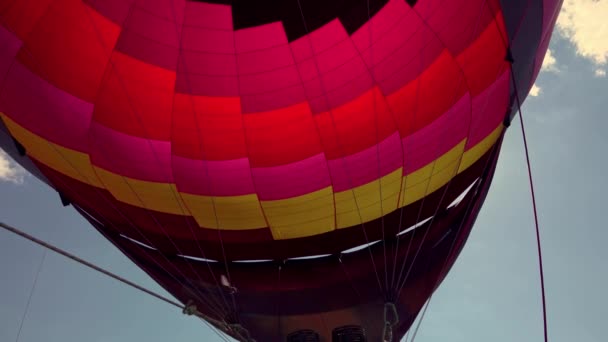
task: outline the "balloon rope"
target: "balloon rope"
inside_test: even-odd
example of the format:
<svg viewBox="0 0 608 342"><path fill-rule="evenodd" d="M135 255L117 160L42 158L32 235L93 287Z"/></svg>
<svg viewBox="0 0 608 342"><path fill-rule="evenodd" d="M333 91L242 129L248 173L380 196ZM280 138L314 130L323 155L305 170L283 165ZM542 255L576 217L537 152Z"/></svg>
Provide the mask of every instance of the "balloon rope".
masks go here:
<svg viewBox="0 0 608 342"><path fill-rule="evenodd" d="M16 228L0 222L0 227L35 243L45 248L61 255L90 268L98 272L106 275L127 285L146 293L178 308L184 309L183 305L145 288L111 272L106 270L91 263L68 252L39 239Z"/></svg>
<svg viewBox="0 0 608 342"><path fill-rule="evenodd" d="M516 100L518 108L520 125L521 127L525 153L528 173L532 204L535 224L535 228L537 247L540 281L542 304L543 323L544 335L544 341L548 342L547 318L546 311L546 302L544 280L544 271L543 266L540 233L538 215L531 166L531 162L529 156L529 151L521 107L521 103L513 69L511 67L511 74L514 86Z"/></svg>
<svg viewBox="0 0 608 342"><path fill-rule="evenodd" d="M30 291L24 312L23 313L16 337L16 342L19 342L21 334L27 314L29 311L30 304L38 282L39 276L43 267L47 252L45 249L37 269L33 284Z"/></svg>
<svg viewBox="0 0 608 342"><path fill-rule="evenodd" d="M70 259L78 263L121 282L122 283L136 289L184 311L187 307L166 297L135 283L93 264L83 259L60 248L50 244L7 224L0 222L0 228L15 234L54 252ZM221 338L225 341L228 340L222 335L207 322L210 318L204 315L199 312L195 312L195 315L200 318ZM29 307L29 305L36 282L35 282L32 288L27 306ZM36 281L41 269L44 257L40 264L36 277ZM21 326L24 324L22 320ZM19 334L21 330L20 326Z"/></svg>
<svg viewBox="0 0 608 342"><path fill-rule="evenodd" d="M523 141L526 159L531 197L533 209L537 247L540 281L542 304L544 342L548 342L547 316L546 313L546 301L544 281L544 271L542 257L542 253L540 237L540 233L534 186L529 155L529 151L521 107L521 101L515 76L512 65L510 71L514 89L515 97L517 105L517 110L519 114L519 119L522 132ZM521 19L517 27L517 33L522 26L524 15ZM525 11L526 15L529 9L530 1L528 1ZM555 16L559 10L560 6L556 6L555 12L552 14ZM508 49L509 45L502 35L500 36L503 37L503 42Z"/></svg>

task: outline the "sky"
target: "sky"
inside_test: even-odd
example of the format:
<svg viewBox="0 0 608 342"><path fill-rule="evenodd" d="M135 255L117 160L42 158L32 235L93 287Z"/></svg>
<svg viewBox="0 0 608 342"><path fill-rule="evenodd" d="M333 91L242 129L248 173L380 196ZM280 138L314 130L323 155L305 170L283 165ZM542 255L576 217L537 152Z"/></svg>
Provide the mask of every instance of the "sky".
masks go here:
<svg viewBox="0 0 608 342"><path fill-rule="evenodd" d="M605 342L605 319L608 315L608 266L606 208L608 153L608 75L608 0L565 0L543 69L522 109L531 157L543 245L549 336L551 342ZM542 315L534 224L521 131L517 118L508 130L491 190L467 244L452 270L433 297L415 341L485 342L542 341ZM0 341L44 342L210 341L224 341L199 320L182 314L179 310L11 234L0 230ZM70 207L63 208L56 192L25 172L0 150L0 221L17 227L155 291L170 296L121 254ZM33 292L32 288L40 265L40 273ZM27 310L29 293L33 293Z"/></svg>

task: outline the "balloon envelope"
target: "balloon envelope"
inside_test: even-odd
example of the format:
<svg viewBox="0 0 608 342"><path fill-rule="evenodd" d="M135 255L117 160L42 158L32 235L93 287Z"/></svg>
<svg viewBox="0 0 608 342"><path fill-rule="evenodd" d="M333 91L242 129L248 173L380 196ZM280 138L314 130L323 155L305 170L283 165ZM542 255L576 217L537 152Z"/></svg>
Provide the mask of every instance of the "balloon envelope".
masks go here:
<svg viewBox="0 0 608 342"><path fill-rule="evenodd" d="M191 302L211 323L239 339L255 338L259 341L350 341L360 334L373 342L386 336L388 323L395 339L403 337L422 306L445 276L464 244L489 189L505 128L517 109L515 98L524 99L539 72L561 4L561 0L322 0L259 0L33 1L9 0L0 3L0 145L27 169L59 192L63 204L71 204L95 227L160 284L184 303Z"/></svg>

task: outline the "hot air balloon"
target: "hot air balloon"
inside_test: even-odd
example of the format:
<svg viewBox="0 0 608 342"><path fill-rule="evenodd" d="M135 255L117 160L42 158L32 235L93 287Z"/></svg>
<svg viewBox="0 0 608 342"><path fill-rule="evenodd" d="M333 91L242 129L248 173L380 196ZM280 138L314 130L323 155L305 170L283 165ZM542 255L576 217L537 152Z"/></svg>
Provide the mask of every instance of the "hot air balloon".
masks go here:
<svg viewBox="0 0 608 342"><path fill-rule="evenodd" d="M140 268L183 303L187 313L194 313L241 341L398 341L407 332L419 311L448 272L465 243L489 190L505 130L538 75L562 1L556 0L76 0L0 1L0 146L28 170L57 191L62 202L73 207Z"/></svg>

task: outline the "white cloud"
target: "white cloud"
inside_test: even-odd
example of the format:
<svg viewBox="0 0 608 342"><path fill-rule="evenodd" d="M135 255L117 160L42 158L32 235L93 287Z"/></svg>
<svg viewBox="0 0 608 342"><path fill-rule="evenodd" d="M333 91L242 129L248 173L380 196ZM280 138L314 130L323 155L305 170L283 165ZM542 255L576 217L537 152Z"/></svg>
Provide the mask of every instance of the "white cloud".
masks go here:
<svg viewBox="0 0 608 342"><path fill-rule="evenodd" d="M559 73L559 69L557 65L557 62L550 49L548 49L545 55L541 68L541 72L548 72ZM533 97L537 97L541 94L542 90L540 87L534 84L530 90L529 95Z"/></svg>
<svg viewBox="0 0 608 342"><path fill-rule="evenodd" d="M606 77L607 73L606 69L599 68L595 70L595 76L598 77Z"/></svg>
<svg viewBox="0 0 608 342"><path fill-rule="evenodd" d="M0 150L0 181L10 182L16 184L22 184L27 173L23 168L12 160L4 151Z"/></svg>
<svg viewBox="0 0 608 342"><path fill-rule="evenodd" d="M555 72L555 73L559 72L559 68L558 68L556 60L552 53L553 52L549 49L548 49L545 55L542 65L541 69L542 71Z"/></svg>
<svg viewBox="0 0 608 342"><path fill-rule="evenodd" d="M604 0L564 0L561 12L557 22L557 27L560 33L571 41L575 46L578 54L592 61L596 67L596 74L605 74L605 69L608 63L608 19L608 1Z"/></svg>
<svg viewBox="0 0 608 342"><path fill-rule="evenodd" d="M533 97L535 97L539 96L541 92L541 88L534 84L530 90L529 95Z"/></svg>

